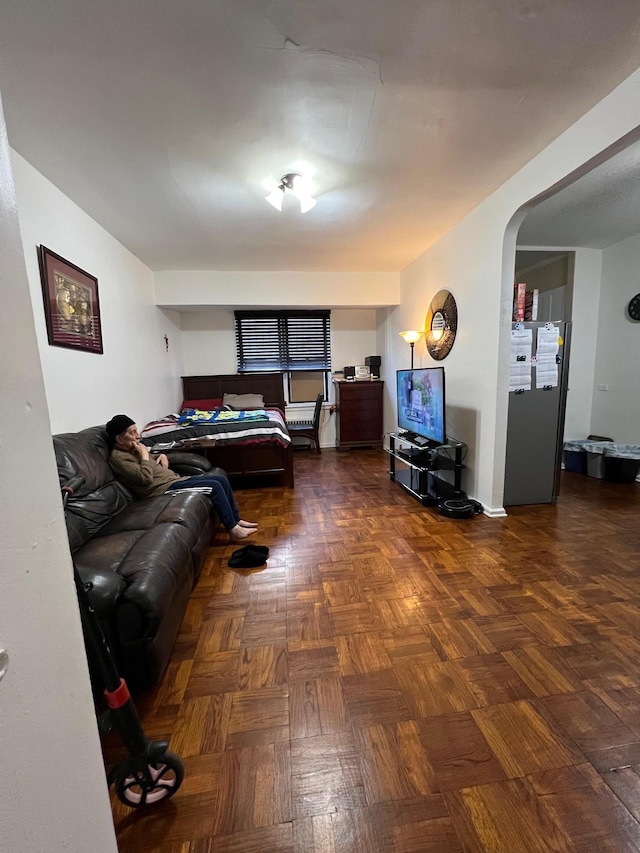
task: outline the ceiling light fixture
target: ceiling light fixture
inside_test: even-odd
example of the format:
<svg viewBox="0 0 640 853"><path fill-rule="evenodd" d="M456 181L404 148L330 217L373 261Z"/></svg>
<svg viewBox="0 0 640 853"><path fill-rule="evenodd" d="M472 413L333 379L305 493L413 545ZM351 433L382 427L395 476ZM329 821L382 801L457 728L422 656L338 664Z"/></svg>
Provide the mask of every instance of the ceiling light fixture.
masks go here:
<svg viewBox="0 0 640 853"><path fill-rule="evenodd" d="M267 201L275 207L278 211L282 211L283 201L287 190L297 198L300 204L300 212L305 213L312 209L318 201L311 194L311 187L310 182L299 173L295 172L285 174L280 180L280 183L265 197Z"/></svg>

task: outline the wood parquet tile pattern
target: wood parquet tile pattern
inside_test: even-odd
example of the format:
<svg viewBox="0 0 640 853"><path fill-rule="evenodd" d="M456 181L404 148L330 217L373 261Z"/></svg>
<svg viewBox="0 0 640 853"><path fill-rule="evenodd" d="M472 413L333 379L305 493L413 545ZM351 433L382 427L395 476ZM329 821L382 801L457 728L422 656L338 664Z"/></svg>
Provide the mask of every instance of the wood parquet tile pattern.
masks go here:
<svg viewBox="0 0 640 853"><path fill-rule="evenodd" d="M226 568L233 547L222 541L212 547L202 576L193 594L167 674L158 690L136 699L147 736L167 740L186 763L185 783L172 801L135 813L112 801L121 853L481 853L638 851L640 843L640 484L617 485L566 472L558 504L513 508L505 519L448 520L413 500L388 480L386 456L377 450L296 454L296 490L260 488L237 493L244 515L261 523L257 540L272 549L266 569L243 572ZM104 746L107 764L122 755L122 747L111 737Z"/></svg>

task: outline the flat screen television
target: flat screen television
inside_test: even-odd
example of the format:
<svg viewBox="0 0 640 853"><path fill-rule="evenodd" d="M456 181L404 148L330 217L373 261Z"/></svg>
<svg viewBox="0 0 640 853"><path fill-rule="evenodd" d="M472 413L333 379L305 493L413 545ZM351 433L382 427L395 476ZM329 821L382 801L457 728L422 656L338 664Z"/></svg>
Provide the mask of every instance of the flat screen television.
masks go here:
<svg viewBox="0 0 640 853"><path fill-rule="evenodd" d="M418 443L446 444L445 413L445 383L443 367L397 370L397 391L398 429L407 433L409 438L419 438Z"/></svg>

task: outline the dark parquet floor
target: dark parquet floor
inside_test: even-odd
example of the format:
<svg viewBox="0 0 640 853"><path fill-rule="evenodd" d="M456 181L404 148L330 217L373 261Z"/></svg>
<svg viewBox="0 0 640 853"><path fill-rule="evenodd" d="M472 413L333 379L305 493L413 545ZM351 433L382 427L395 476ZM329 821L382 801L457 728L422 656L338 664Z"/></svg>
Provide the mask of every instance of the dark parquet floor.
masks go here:
<svg viewBox="0 0 640 853"><path fill-rule="evenodd" d="M192 597L170 666L159 689L136 700L148 737L167 740L186 763L185 783L172 800L136 813L112 801L121 853L481 853L637 851L640 841L640 484L617 485L566 472L558 504L515 508L504 519L449 520L422 506L388 480L386 456L379 451L296 452L296 490L262 488L237 491L243 515L261 523L256 541L271 547L270 560L262 571L233 571L225 565L233 548L219 535ZM118 742L105 741L107 763L122 754Z"/></svg>

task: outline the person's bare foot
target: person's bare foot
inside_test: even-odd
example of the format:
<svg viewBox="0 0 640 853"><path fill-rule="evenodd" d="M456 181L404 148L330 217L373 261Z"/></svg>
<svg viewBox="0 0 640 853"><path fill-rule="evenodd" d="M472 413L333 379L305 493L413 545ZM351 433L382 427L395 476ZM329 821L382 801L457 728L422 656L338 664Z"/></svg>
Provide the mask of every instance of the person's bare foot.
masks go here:
<svg viewBox="0 0 640 853"><path fill-rule="evenodd" d="M258 527L258 523L256 522L247 521L242 519L240 519L238 523L239 526L245 528L251 528L255 529Z"/></svg>
<svg viewBox="0 0 640 853"><path fill-rule="evenodd" d="M231 540L233 542L239 541L250 536L256 532L256 528L247 528L243 527L239 524L238 524L228 532Z"/></svg>

